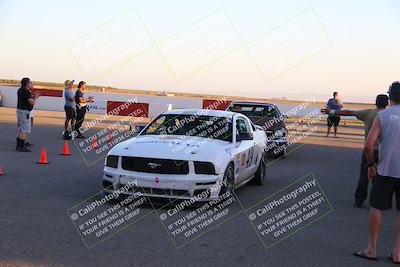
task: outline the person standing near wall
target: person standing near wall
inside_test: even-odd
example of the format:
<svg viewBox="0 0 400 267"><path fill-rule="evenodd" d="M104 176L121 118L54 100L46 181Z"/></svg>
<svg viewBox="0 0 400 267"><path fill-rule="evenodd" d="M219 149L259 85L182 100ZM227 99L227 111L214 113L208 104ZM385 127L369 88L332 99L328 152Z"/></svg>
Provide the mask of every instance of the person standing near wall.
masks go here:
<svg viewBox="0 0 400 267"><path fill-rule="evenodd" d="M337 130L340 120L340 116L333 114L333 112L338 111L339 111L343 108L343 104L341 100L339 99L339 95L338 91L333 93L333 98L329 99L327 103L327 108L329 108L332 112L332 114L329 114L327 120L327 133L326 137L329 137L332 125L334 128L334 136L336 139L337 135Z"/></svg>
<svg viewBox="0 0 400 267"><path fill-rule="evenodd" d="M31 121L31 128L32 128L34 120L34 111L33 109L29 112L29 116ZM39 96L39 93L36 91L32 89L33 90L30 90L33 95L34 95L34 96L36 100ZM28 137L25 141L25 145L26 147L30 147L34 145L33 144L29 142L28 141Z"/></svg>
<svg viewBox="0 0 400 267"><path fill-rule="evenodd" d="M93 102L93 97L90 97L86 99L83 96L87 88L86 82L82 81L80 81L78 85L78 89L75 94L76 110L76 123L74 129L75 127L76 134L77 132L76 138L85 138L82 134L80 129L83 123L87 109L87 103L89 103Z"/></svg>
<svg viewBox="0 0 400 267"><path fill-rule="evenodd" d="M35 97L33 93L32 94L33 84L28 77L21 80L21 86L17 92L17 108L16 112L17 118L17 143L16 150L20 152L31 152L30 148L27 148L25 143L27 139L27 135L31 132L31 123L30 112L35 104Z"/></svg>
<svg viewBox="0 0 400 267"><path fill-rule="evenodd" d="M73 90L72 89L74 81L67 80L64 82L65 86L64 94L65 102L64 108L66 116L65 122L64 125L63 139L70 139L72 138L69 131L68 130L68 126L70 123L71 127L71 132L75 131L74 130L74 127L76 115L75 102L75 94Z"/></svg>
<svg viewBox="0 0 400 267"><path fill-rule="evenodd" d="M349 110L333 111L328 107L320 111L327 114L333 113L334 115L345 116L355 116L359 120L363 121L364 125L365 134L365 138L367 138L368 134L379 111L383 110L387 107L389 99L387 95L379 94L376 98L375 102L376 108L372 109L367 109L355 111ZM363 150L361 162L360 174L357 186L355 193L355 201L354 206L358 208L363 208L364 202L367 198L368 194L368 186L369 182L368 177L368 172L367 161ZM374 143L374 157L376 164L378 161L378 146L379 142Z"/></svg>

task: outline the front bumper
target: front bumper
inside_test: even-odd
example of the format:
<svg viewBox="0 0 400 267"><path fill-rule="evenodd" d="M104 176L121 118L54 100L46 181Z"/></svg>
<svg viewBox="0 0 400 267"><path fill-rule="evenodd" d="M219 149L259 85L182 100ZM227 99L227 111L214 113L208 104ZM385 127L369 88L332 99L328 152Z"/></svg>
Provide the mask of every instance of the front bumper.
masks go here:
<svg viewBox="0 0 400 267"><path fill-rule="evenodd" d="M288 141L289 140L285 137L281 137L283 138L269 139L267 140L267 144L274 144L276 146L280 146L287 145Z"/></svg>
<svg viewBox="0 0 400 267"><path fill-rule="evenodd" d="M288 139L287 137L283 137L281 138L268 138L267 141L267 150L270 151L275 149L276 148L286 148L288 145Z"/></svg>
<svg viewBox="0 0 400 267"><path fill-rule="evenodd" d="M209 201L218 198L221 184L223 179L223 174L211 175L200 175L190 173L186 175L172 175L166 174L144 173L124 170L119 168L115 168L105 167L103 171L103 185L105 193L113 193L117 190L129 184L134 184L132 189L123 194L129 195L139 191L145 196L157 198L190 200L201 201Z"/></svg>

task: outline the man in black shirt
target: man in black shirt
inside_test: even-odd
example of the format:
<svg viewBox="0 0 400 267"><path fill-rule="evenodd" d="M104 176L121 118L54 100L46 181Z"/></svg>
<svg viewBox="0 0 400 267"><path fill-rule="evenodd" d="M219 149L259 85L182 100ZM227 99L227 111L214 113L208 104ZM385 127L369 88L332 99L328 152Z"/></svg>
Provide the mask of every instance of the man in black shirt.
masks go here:
<svg viewBox="0 0 400 267"><path fill-rule="evenodd" d="M33 85L29 78L23 78L21 81L21 86L17 92L17 108L16 112L17 116L17 143L16 150L22 152L31 152L25 145L26 140L27 138L27 134L31 132L31 124L30 111L32 110L35 103L35 97L32 92Z"/></svg>
<svg viewBox="0 0 400 267"><path fill-rule="evenodd" d="M83 96L84 92L87 88L86 82L82 81L80 81L78 85L78 89L75 94L76 112L76 122L75 124L76 138L85 138L82 134L80 129L84 120L85 115L87 110L87 103L89 103L93 102L93 97L90 97L86 99Z"/></svg>

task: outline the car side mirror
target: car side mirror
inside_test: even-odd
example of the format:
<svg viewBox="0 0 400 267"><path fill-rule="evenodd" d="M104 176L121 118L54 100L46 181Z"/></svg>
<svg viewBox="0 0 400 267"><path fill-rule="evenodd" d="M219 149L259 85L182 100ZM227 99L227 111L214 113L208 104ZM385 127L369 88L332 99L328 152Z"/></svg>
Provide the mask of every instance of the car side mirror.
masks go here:
<svg viewBox="0 0 400 267"><path fill-rule="evenodd" d="M239 142L245 140L253 140L253 134L251 133L239 133L236 137L236 141Z"/></svg>

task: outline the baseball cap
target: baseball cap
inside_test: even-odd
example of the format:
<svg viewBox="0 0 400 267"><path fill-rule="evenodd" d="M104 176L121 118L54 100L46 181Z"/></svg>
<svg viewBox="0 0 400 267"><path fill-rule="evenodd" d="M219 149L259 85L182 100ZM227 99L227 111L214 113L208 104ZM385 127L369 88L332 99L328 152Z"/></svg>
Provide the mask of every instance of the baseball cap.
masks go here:
<svg viewBox="0 0 400 267"><path fill-rule="evenodd" d="M400 82L398 81L394 82L393 82L389 88L389 92L388 90L390 100L395 100L393 101L399 102L400 100Z"/></svg>
<svg viewBox="0 0 400 267"><path fill-rule="evenodd" d="M67 80L64 82L65 86L68 86L66 87L71 86L72 86L74 82L74 80Z"/></svg>

